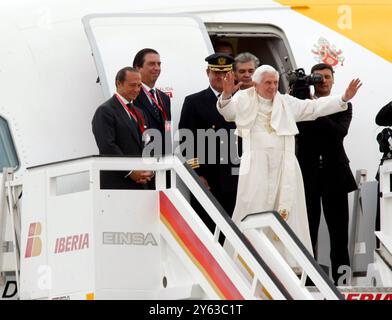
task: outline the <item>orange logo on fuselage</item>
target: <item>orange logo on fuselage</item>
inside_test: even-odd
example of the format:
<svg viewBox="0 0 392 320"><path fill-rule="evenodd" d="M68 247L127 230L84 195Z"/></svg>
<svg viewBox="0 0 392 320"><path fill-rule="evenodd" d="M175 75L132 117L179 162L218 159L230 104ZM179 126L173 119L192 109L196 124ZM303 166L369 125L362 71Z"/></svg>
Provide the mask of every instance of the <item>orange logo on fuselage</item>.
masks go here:
<svg viewBox="0 0 392 320"><path fill-rule="evenodd" d="M27 243L25 255L25 258L35 257L40 255L42 250L42 241L40 237L42 230L42 228L41 223L37 222L35 223L31 223L29 227L29 229Z"/></svg>

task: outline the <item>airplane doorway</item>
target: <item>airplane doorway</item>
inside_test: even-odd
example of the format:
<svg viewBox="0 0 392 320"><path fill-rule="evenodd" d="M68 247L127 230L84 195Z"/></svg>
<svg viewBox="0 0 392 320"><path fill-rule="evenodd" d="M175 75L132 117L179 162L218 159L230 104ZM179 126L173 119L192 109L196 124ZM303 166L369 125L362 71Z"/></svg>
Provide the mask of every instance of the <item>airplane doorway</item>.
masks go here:
<svg viewBox="0 0 392 320"><path fill-rule="evenodd" d="M206 27L212 43L214 47L219 42L228 42L232 45L234 52L234 56L243 52L250 52L259 58L261 64L268 64L274 67L281 74L279 88L280 93L286 93L288 90L288 81L285 75L288 71L296 69L296 64L287 39L283 31L279 28L272 25L254 24L238 24L232 23L228 24L218 23L205 23Z"/></svg>
<svg viewBox="0 0 392 320"><path fill-rule="evenodd" d="M16 149L9 125L7 120L0 115L0 173L3 172L3 168L14 168L16 171L19 167L19 160L17 154Z"/></svg>

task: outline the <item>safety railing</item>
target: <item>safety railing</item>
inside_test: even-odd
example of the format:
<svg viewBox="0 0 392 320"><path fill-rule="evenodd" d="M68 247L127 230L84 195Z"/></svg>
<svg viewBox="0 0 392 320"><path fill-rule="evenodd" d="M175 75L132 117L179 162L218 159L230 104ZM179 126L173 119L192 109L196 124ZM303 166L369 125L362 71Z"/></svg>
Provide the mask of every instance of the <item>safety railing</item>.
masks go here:
<svg viewBox="0 0 392 320"><path fill-rule="evenodd" d="M50 169L50 175L54 177L89 171L88 177L91 181L98 182L100 178L99 171L151 170L155 172L155 188L159 191L161 216L161 236L182 259L209 298L246 299L268 298L273 299L312 299L316 298L305 288L304 276L300 280L261 230L266 227L271 228L287 245L287 249L296 259L326 299L338 299L343 298L284 221L274 213L248 217L241 225L241 230L230 218L191 168L176 156L169 156L161 158L143 158L101 157L95 156L61 162L47 165ZM217 226L217 231L212 234L177 187L178 180L182 180L184 184L195 197ZM171 188L167 188L166 171L171 171ZM218 242L220 232L226 237L225 247ZM227 248L234 249L234 255Z"/></svg>

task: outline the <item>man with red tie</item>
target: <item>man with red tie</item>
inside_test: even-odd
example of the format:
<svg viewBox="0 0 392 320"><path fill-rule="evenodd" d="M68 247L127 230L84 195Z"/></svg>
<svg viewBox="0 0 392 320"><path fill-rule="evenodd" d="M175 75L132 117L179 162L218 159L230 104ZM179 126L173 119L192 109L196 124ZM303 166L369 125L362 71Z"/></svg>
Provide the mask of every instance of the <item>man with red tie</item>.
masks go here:
<svg viewBox="0 0 392 320"><path fill-rule="evenodd" d="M146 48L141 50L134 56L133 67L139 71L141 75L142 86L140 94L134 102L136 106L143 110L145 113L150 125L149 129L155 129L159 131L161 140L161 143L154 145L155 150L154 155L157 156L172 153L171 130L171 122L170 99L165 93L157 89L155 85L161 71L161 62L159 53L155 50L150 48ZM155 139L154 134L151 138Z"/></svg>
<svg viewBox="0 0 392 320"><path fill-rule="evenodd" d="M126 67L117 72L116 78L116 93L108 100L101 105L96 111L92 121L92 128L95 139L101 155L136 156L142 156L144 146L146 141L143 141L143 134L147 126L145 119L144 112L133 105L133 102L138 95L141 89L141 74L135 69L130 67ZM130 172L126 171L101 171L101 189L145 189L147 185L154 175L152 171L135 171Z"/></svg>

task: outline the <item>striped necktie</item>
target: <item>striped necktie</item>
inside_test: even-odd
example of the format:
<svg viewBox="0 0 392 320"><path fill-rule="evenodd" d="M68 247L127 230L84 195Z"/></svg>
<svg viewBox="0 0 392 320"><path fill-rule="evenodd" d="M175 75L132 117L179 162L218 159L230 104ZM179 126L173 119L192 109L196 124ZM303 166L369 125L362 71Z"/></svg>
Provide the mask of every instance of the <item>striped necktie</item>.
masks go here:
<svg viewBox="0 0 392 320"><path fill-rule="evenodd" d="M160 119L160 111L153 100L151 100L154 114L157 119ZM156 90L152 89L148 92L150 92L152 96L156 99L155 92L155 91Z"/></svg>

